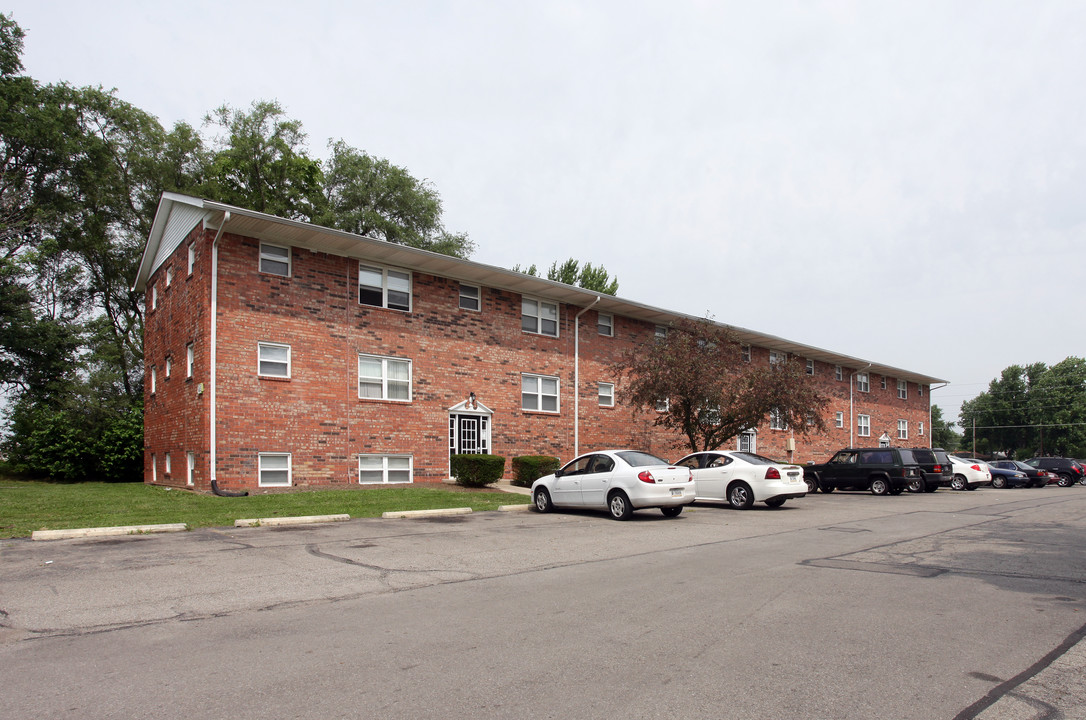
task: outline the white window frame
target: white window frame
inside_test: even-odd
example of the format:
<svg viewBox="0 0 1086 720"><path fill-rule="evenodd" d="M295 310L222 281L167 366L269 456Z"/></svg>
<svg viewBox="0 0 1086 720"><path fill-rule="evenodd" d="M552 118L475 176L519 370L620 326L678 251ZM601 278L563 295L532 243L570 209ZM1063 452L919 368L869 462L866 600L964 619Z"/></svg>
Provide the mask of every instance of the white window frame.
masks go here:
<svg viewBox="0 0 1086 720"><path fill-rule="evenodd" d="M528 373L521 373L521 411L554 414L560 413L560 381L559 377ZM544 392L545 381L554 381L554 394ZM554 398L554 409L544 409L544 402L545 398ZM528 391L525 386L527 380L535 380L535 391ZM525 401L525 397L535 397L535 407L528 407Z"/></svg>
<svg viewBox="0 0 1086 720"><path fill-rule="evenodd" d="M924 422L920 421L919 423L918 421L918 436L924 436Z"/></svg>
<svg viewBox="0 0 1086 720"><path fill-rule="evenodd" d="M841 365L835 365L835 380L839 381L843 381L844 377L843 369Z"/></svg>
<svg viewBox="0 0 1086 720"><path fill-rule="evenodd" d="M362 485L395 484L413 484L413 456L409 454L359 454L358 459L358 483ZM399 461L407 460L407 480L390 480L390 473L402 474L406 468L400 467L390 467L390 460ZM363 473L374 473L379 471L381 475L381 480L363 480ZM363 468L363 463L367 461L373 462L375 460L380 462L380 468L370 467Z"/></svg>
<svg viewBox="0 0 1086 720"><path fill-rule="evenodd" d="M614 407L615 403L614 392L614 383L599 382L598 385L598 389L599 407Z"/></svg>
<svg viewBox="0 0 1086 720"><path fill-rule="evenodd" d="M908 440L908 424L907 420L899 419L898 422L898 440Z"/></svg>
<svg viewBox="0 0 1086 720"><path fill-rule="evenodd" d="M859 414L857 417L857 435L860 437L870 437L871 427L871 420L869 415L863 414Z"/></svg>
<svg viewBox="0 0 1086 720"><path fill-rule="evenodd" d="M669 410L669 398L665 398L661 399L657 399L655 403L655 411L659 413L667 413Z"/></svg>
<svg viewBox="0 0 1086 720"><path fill-rule="evenodd" d="M151 288L151 307L152 311L157 310L158 298L157 284L153 284Z"/></svg>
<svg viewBox="0 0 1086 720"><path fill-rule="evenodd" d="M173 270L172 266L168 266L165 271L165 285L168 289L171 286L173 278Z"/></svg>
<svg viewBox="0 0 1086 720"><path fill-rule="evenodd" d="M607 337L614 337L614 317L612 314L602 313L598 313L597 324L597 331L599 335Z"/></svg>
<svg viewBox="0 0 1086 720"><path fill-rule="evenodd" d="M157 366L151 366L150 391L153 396L157 391Z"/></svg>
<svg viewBox="0 0 1086 720"><path fill-rule="evenodd" d="M806 374L809 376L815 376L815 361L812 359L808 359L806 362Z"/></svg>
<svg viewBox="0 0 1086 720"><path fill-rule="evenodd" d="M559 338L559 330L560 320L558 304L534 298L522 296L522 331L551 337ZM544 307L553 308L554 318L554 334L543 331L543 323L550 320L542 316ZM534 305L534 314L528 311L530 305ZM526 327L526 322L531 319L532 328Z"/></svg>
<svg viewBox="0 0 1086 720"><path fill-rule="evenodd" d="M195 462L195 452L190 451L186 453L186 484L189 486L194 486Z"/></svg>
<svg viewBox="0 0 1086 720"><path fill-rule="evenodd" d="M191 342L186 345L186 379L192 379L194 372L194 343Z"/></svg>
<svg viewBox="0 0 1086 720"><path fill-rule="evenodd" d="M769 426L771 430L787 430L788 426L782 417L779 409L775 408L770 411L769 420Z"/></svg>
<svg viewBox="0 0 1086 720"><path fill-rule="evenodd" d="M477 312L481 311L481 288L478 286L461 283L459 285L458 305L459 309ZM474 308L464 304L466 300L470 303L474 303ZM465 294L465 290L474 291L474 296L470 292Z"/></svg>
<svg viewBox="0 0 1086 720"><path fill-rule="evenodd" d="M405 403L410 403L413 399L413 360L398 357L382 356L360 353L358 357L357 375L358 379L358 398L362 400L372 400ZM363 361L380 361L380 376L362 375L362 365ZM395 378L390 378L389 371L390 364L406 366L407 374L406 380ZM374 387L380 382L380 396L376 397L362 394L363 384ZM390 397L390 387L402 387L406 384L407 398Z"/></svg>
<svg viewBox="0 0 1086 720"><path fill-rule="evenodd" d="M261 242L259 248L259 259L258 268L261 273L269 274L288 278L292 276L292 250L290 246L284 246L271 243L267 243ZM265 261L279 265L286 265L286 272L280 272L276 269L271 269L265 265ZM285 251L285 258L277 254L265 251L265 248L273 248L277 250Z"/></svg>
<svg viewBox="0 0 1086 720"><path fill-rule="evenodd" d="M258 342L258 355L257 372L258 376L285 379L290 379L292 376L292 353L291 346L288 344L269 342ZM286 349L286 360L275 358L265 358L264 351L273 349L278 350ZM283 373L265 372L263 367L266 365L285 366Z"/></svg>
<svg viewBox="0 0 1086 720"><path fill-rule="evenodd" d="M166 356L164 363L164 379L168 379L171 377L172 367L172 356Z"/></svg>
<svg viewBox="0 0 1086 720"><path fill-rule="evenodd" d="M668 332L668 327L660 325L655 325L654 332L654 337L657 339L666 339Z"/></svg>
<svg viewBox="0 0 1086 720"><path fill-rule="evenodd" d="M918 383L917 386L917 391L918 397L922 397L924 393L924 386Z"/></svg>
<svg viewBox="0 0 1086 720"><path fill-rule="evenodd" d="M370 264L360 263L358 275L359 292L358 299L359 304L368 307L378 307L403 312L411 312L413 304L413 273L405 268L388 267ZM363 302L361 293L365 287L371 291L380 290L381 294L381 303ZM371 274L381 274L381 287L368 283L363 285L362 274L367 271ZM391 304L389 299L390 293L401 293L406 291L406 308L400 303ZM406 290L390 288L390 274L396 280L406 280L407 286Z"/></svg>
<svg viewBox="0 0 1086 720"><path fill-rule="evenodd" d="M748 430L740 433L737 437L737 443L736 447L737 451L755 453L757 452L757 436L756 432ZM747 447L744 447L744 438L747 442Z"/></svg>
<svg viewBox="0 0 1086 720"><path fill-rule="evenodd" d="M907 399L907 381L903 380L897 380L897 395L899 399Z"/></svg>
<svg viewBox="0 0 1086 720"><path fill-rule="evenodd" d="M292 469L292 453L258 452L258 487L291 487L293 484ZM281 473L285 468L272 466L265 467L265 461L269 461L282 458L286 458L286 482L265 482L265 472L272 473Z"/></svg>
<svg viewBox="0 0 1086 720"><path fill-rule="evenodd" d="M856 376L857 391L866 393L870 392L870 381L868 373L864 372L858 372Z"/></svg>
<svg viewBox="0 0 1086 720"><path fill-rule="evenodd" d="M195 243L190 243L187 247L187 275L190 276L194 273L195 257Z"/></svg>
<svg viewBox="0 0 1086 720"><path fill-rule="evenodd" d="M752 352L751 346L748 344L741 344L741 360L748 363L751 362Z"/></svg>
<svg viewBox="0 0 1086 720"><path fill-rule="evenodd" d="M844 428L844 411L837 411L835 414L835 426L838 428Z"/></svg>
<svg viewBox="0 0 1086 720"><path fill-rule="evenodd" d="M152 452L150 458L151 462L152 478L152 483L157 482L157 473L156 454Z"/></svg>
<svg viewBox="0 0 1086 720"><path fill-rule="evenodd" d="M164 452L164 475L169 477L172 473L171 460L171 456L170 452Z"/></svg>
<svg viewBox="0 0 1086 720"><path fill-rule="evenodd" d="M887 388L887 380L886 376L881 376L880 381L880 389L882 390L886 390Z"/></svg>
<svg viewBox="0 0 1086 720"><path fill-rule="evenodd" d="M769 362L771 366L779 365L784 363L787 357L786 353L775 351L769 350Z"/></svg>

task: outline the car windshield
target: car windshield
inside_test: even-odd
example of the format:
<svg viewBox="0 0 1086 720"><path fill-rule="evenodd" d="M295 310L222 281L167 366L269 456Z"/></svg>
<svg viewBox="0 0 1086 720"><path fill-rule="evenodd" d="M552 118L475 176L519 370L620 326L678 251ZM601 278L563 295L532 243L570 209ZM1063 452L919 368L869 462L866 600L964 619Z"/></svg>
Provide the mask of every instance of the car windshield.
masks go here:
<svg viewBox="0 0 1086 720"><path fill-rule="evenodd" d="M769 465L778 464L776 461L753 453L745 452L733 452L733 456L755 465Z"/></svg>
<svg viewBox="0 0 1086 720"><path fill-rule="evenodd" d="M638 451L622 451L615 454L632 467L639 467L659 465L669 465L667 461L651 454Z"/></svg>
<svg viewBox="0 0 1086 720"><path fill-rule="evenodd" d="M1023 462L1019 461L1012 461L1014 465L1018 468L1022 470L1028 471L1036 468L1030 466Z"/></svg>

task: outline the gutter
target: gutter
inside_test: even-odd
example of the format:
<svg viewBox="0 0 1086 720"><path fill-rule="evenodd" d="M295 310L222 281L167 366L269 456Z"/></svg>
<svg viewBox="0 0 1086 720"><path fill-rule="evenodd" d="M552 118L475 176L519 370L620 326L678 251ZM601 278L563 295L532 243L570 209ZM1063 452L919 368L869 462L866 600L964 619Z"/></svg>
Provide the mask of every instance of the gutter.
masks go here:
<svg viewBox="0 0 1086 720"><path fill-rule="evenodd" d="M576 314L574 319L575 333L575 363L574 396L575 409L574 420L574 458L579 456L579 348L579 318L586 312L596 305L602 298L597 295L591 304L581 310Z"/></svg>
<svg viewBox="0 0 1086 720"><path fill-rule="evenodd" d="M212 246L211 303L210 352L209 397L209 411L210 425L209 429L210 447L209 454L210 474L212 490L218 495L216 470L217 466L217 317L217 291L218 253L219 243L226 224L231 216L230 211L225 211L223 219L216 233Z"/></svg>

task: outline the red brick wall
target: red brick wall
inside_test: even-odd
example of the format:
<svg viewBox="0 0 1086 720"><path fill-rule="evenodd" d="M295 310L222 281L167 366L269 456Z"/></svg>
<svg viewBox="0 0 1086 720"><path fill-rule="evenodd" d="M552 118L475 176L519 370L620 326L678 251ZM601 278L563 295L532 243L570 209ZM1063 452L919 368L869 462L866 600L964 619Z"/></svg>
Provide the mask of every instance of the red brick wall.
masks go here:
<svg viewBox="0 0 1086 720"><path fill-rule="evenodd" d="M521 331L521 295L482 287L479 312L458 309L459 284L456 280L413 273L411 313L367 306L358 303L358 260L293 248L291 278L258 272L259 241L225 233L219 247L218 400L218 484L224 489L257 489L257 455L261 452L291 452L294 487L356 486L359 453L412 454L416 482L439 481L448 476L449 409L475 392L478 402L492 409L491 452L498 455L551 454L567 460L574 456L574 315L582 309L560 305L558 339ZM159 286L159 307L147 315L145 342L146 364L160 367L157 392L146 396L147 481L151 479L150 453L157 455L159 483L184 485L185 451L197 451L196 489L208 489L208 422L210 249L213 233L196 230L189 239L197 242L197 268L192 278L185 276L186 242L166 261L176 269L170 290L163 292L164 266L150 280ZM597 311L589 310L580 317L580 452L620 446L644 449L673 460L686 453L679 438L652 426L653 413L634 413L622 403L622 387L609 368L622 352L654 337L654 325L615 315L613 338L597 332ZM756 436L759 453L800 462L819 459L848 444L848 368L843 383L833 380L834 367L817 362L814 379L833 397L828 413L829 432L814 438L795 437L797 453L787 453L788 432L760 428ZM876 444L884 429L897 442L897 418L910 420L910 445L927 443L914 435L917 421L927 422L927 395L919 399L912 383L908 400L897 400L894 379L881 391L878 376L871 376L871 393L856 393L856 412L872 415L872 436L855 442ZM407 359L412 363L412 402L358 399L358 353ZM557 376L560 384L559 414L521 410L521 373ZM257 342L291 345L291 378L264 378L257 375ZM195 340L197 368L193 381L184 380L185 343ZM599 407L598 382L615 382L616 407ZM175 357L172 378L164 382L161 367L166 353ZM172 477L163 476L162 459L168 449L173 461ZM846 428L832 428L835 410L845 411ZM768 350L753 348L752 363L768 362Z"/></svg>

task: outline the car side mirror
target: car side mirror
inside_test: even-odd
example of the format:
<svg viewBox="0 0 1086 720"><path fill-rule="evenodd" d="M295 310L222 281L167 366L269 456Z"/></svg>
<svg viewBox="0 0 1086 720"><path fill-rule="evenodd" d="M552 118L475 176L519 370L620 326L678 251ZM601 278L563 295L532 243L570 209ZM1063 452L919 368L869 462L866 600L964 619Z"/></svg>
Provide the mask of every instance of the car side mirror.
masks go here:
<svg viewBox="0 0 1086 720"><path fill-rule="evenodd" d="M563 470L559 468L554 471L553 475L557 478L563 476Z"/></svg>

